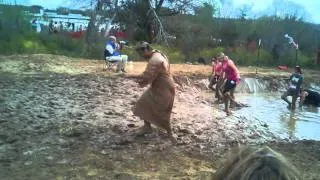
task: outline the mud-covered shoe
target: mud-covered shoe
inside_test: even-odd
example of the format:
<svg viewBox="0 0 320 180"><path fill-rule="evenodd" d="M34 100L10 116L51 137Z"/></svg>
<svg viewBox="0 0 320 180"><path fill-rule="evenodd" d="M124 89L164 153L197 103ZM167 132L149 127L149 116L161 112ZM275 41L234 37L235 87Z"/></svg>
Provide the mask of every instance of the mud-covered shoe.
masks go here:
<svg viewBox="0 0 320 180"><path fill-rule="evenodd" d="M128 72L124 70L126 69L121 69L121 72L126 73Z"/></svg>
<svg viewBox="0 0 320 180"><path fill-rule="evenodd" d="M233 115L231 114L233 113L229 110L223 110L225 111L227 116Z"/></svg>
<svg viewBox="0 0 320 180"><path fill-rule="evenodd" d="M142 126L144 127L139 128L137 133L136 136L142 136L146 134L149 134L153 132L151 127L147 126Z"/></svg>
<svg viewBox="0 0 320 180"><path fill-rule="evenodd" d="M169 134L169 138L170 140L173 144L177 144L178 143L177 136L178 135L173 134Z"/></svg>

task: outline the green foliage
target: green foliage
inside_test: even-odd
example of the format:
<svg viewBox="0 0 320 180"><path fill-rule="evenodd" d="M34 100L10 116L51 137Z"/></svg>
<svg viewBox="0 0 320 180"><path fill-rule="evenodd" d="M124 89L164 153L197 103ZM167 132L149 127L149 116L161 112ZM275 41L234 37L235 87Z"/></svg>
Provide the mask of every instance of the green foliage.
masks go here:
<svg viewBox="0 0 320 180"><path fill-rule="evenodd" d="M204 4L196 9L194 15L190 15L181 14L168 18L161 19L164 23L165 30L170 34L175 36L176 40L170 40L170 48L160 45L152 44L153 48L158 49L163 52L168 56L171 63L182 63L188 61L194 61L201 57L208 61L219 52L223 51L235 61L239 65L248 65L273 66L282 64L292 66L296 64L295 59L295 50L290 47L287 41L283 36L287 33L292 36L299 43L298 64L304 67L314 67L314 52L319 46L320 39L319 32L319 26L306 23L292 19L282 19L278 17L262 17L255 20L213 18L212 14L216 11L214 5ZM73 39L69 36L63 33L50 35L45 31L39 34L32 31L30 21L30 17L24 13L27 7L17 6L6 6L0 5L0 10L2 13L0 17L0 54L29 53L46 53L89 58L102 59L105 45L105 39L99 36L97 41L90 44L83 39ZM130 43L139 40L148 40L148 29L142 28L149 24L143 20L136 22L134 16L125 16L129 20L138 24L134 24L126 30L134 29L135 38L131 36ZM137 60L141 59L133 48L125 48L120 52L128 55L130 60ZM276 44L279 48L279 62L276 62L271 55L272 49ZM257 61L257 39L262 38L262 47L260 51L259 61ZM61 7L59 11L72 11ZM40 7L31 7L36 11Z"/></svg>
<svg viewBox="0 0 320 180"><path fill-rule="evenodd" d="M298 56L298 61L297 63L303 67L316 67L314 64L314 60L313 62L312 58L309 57L299 53Z"/></svg>
<svg viewBox="0 0 320 180"><path fill-rule="evenodd" d="M252 52L248 52L245 48L241 47L237 48L236 47L233 51L225 53L238 65L251 65L256 64L257 56L256 54Z"/></svg>
<svg viewBox="0 0 320 180"><path fill-rule="evenodd" d="M18 6L8 6L0 5L0 12L2 12L2 16L0 16L0 54L31 53L45 53L65 55L74 56L79 56L83 55L83 44L82 40L77 39L73 39L66 34L62 34L56 35L55 34L49 35L48 32L43 32L39 34L35 33L31 28L31 22L30 24L31 17L24 13L25 8Z"/></svg>
<svg viewBox="0 0 320 180"><path fill-rule="evenodd" d="M185 60L185 56L179 49L171 47L169 48L164 46L158 45L152 45L153 48L159 50L165 54L169 59L170 63L174 63L172 64L179 63L183 63Z"/></svg>
<svg viewBox="0 0 320 180"><path fill-rule="evenodd" d="M128 55L129 61L137 61L141 59L138 54L133 47L124 47L121 52L122 53Z"/></svg>
<svg viewBox="0 0 320 180"><path fill-rule="evenodd" d="M202 57L206 59L211 59L213 57L217 56L220 52L224 52L224 48L222 47L217 47L215 48L207 48L203 49L196 53L194 54L197 55L193 58Z"/></svg>

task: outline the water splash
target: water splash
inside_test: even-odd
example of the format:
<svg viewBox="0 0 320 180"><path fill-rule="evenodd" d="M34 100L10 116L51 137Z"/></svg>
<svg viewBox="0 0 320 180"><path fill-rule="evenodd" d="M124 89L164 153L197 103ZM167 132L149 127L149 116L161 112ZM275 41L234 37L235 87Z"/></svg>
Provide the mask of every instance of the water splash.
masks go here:
<svg viewBox="0 0 320 180"><path fill-rule="evenodd" d="M270 91L270 82L267 81L267 80L252 78L244 78L241 82L237 88L236 92L247 93L261 93Z"/></svg>

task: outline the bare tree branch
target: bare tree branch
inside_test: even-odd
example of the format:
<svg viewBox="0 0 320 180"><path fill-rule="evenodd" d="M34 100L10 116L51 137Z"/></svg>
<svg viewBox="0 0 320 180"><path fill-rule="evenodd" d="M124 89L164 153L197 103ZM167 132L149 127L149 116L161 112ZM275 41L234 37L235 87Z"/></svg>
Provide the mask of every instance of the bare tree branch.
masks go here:
<svg viewBox="0 0 320 180"><path fill-rule="evenodd" d="M157 11L158 13L161 8L163 4L164 0L160 0L158 4L156 5L155 9L156 13Z"/></svg>
<svg viewBox="0 0 320 180"><path fill-rule="evenodd" d="M169 43L168 43L166 34L163 26L162 23L155 10L151 7L148 12L147 14L153 13L152 14L154 18L155 23L159 26L159 29L156 37L157 41L159 41L164 40L164 41L167 47L168 45L169 47Z"/></svg>

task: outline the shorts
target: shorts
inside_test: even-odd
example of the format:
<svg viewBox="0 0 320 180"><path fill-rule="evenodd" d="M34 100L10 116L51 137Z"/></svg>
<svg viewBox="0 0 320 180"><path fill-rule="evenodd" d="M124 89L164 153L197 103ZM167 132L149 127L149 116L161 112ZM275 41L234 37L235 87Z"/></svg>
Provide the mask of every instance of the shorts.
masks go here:
<svg viewBox="0 0 320 180"><path fill-rule="evenodd" d="M236 82L232 80L227 80L224 87L223 93L225 93L235 89L236 87Z"/></svg>
<svg viewBox="0 0 320 180"><path fill-rule="evenodd" d="M286 96L290 96L299 97L300 95L300 90L293 89L289 88L285 93L284 95Z"/></svg>

